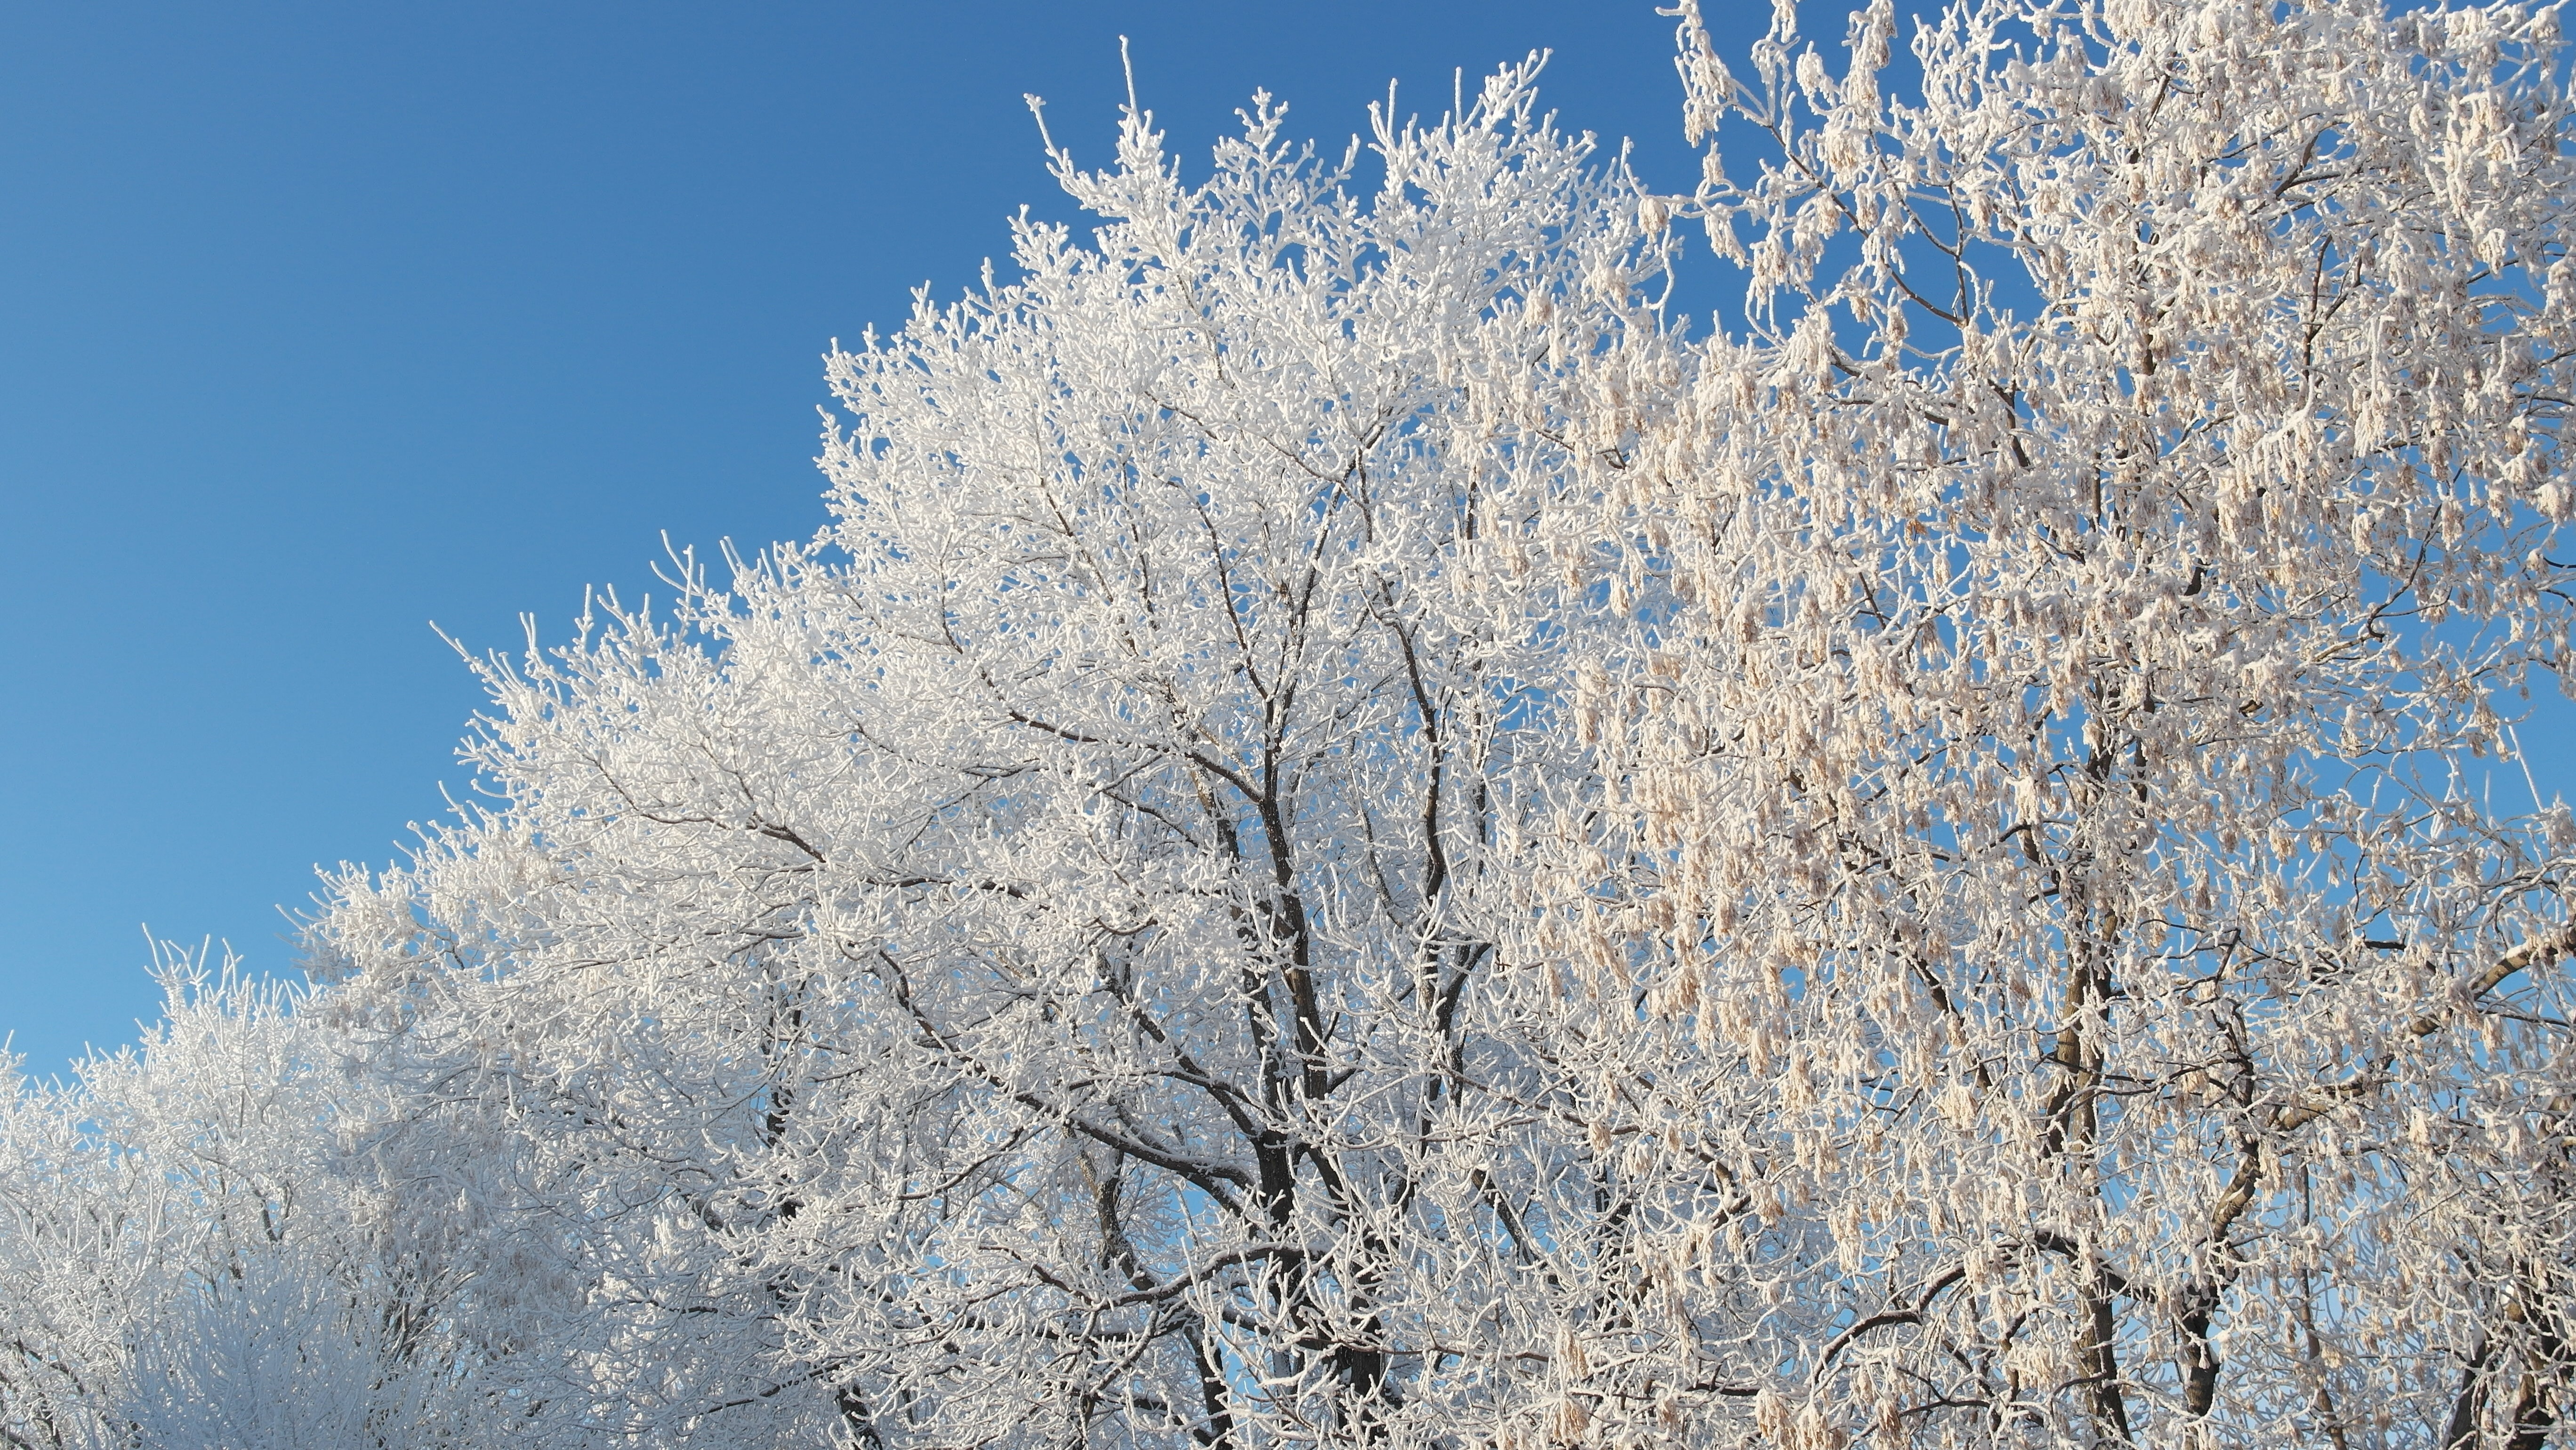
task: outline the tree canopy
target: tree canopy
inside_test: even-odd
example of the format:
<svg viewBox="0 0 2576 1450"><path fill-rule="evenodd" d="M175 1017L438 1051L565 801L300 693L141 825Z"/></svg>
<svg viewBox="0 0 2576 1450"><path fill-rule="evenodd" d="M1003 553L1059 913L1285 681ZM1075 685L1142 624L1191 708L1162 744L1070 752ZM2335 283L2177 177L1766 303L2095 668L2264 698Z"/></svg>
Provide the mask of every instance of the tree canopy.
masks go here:
<svg viewBox="0 0 2576 1450"><path fill-rule="evenodd" d="M1538 109L1534 57L1431 126L1376 114L1367 145L1319 156L1261 96L1193 183L1134 109L1105 170L1050 155L1094 232L1021 222L1010 272L830 359L829 524L812 542L678 566L657 610L603 601L563 645L477 660L492 700L464 749L488 792L391 869L344 868L308 927L310 986L260 987L171 961L169 1022L67 1087L22 1083L0 1131L0 1437L15 1445L1703 1446L2542 1446L2576 1389L2576 1046L2569 1039L2571 813L2491 789L2523 691L2563 677L2570 621L2556 534L2576 505L2560 440L2576 334L2567 58L2545 8L2385 12L2372 0L1970 0L1901 36L1890 0L1852 15L1839 53L1799 38L1788 3L1737 75L1681 0L1683 121L1707 159L1695 191L1664 195ZM1668 306L1670 267L1702 237L1745 281L1743 304L1703 337Z"/></svg>

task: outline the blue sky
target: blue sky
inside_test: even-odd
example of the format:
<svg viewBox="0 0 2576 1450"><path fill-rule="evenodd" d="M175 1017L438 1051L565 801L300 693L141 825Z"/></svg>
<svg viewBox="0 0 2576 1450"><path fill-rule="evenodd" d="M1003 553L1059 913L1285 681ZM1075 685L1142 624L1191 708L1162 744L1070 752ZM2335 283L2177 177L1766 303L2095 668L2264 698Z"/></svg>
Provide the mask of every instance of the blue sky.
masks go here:
<svg viewBox="0 0 2576 1450"><path fill-rule="evenodd" d="M1680 141L1670 22L1647 0L1306 0L1302 3L668 4L0 3L0 533L19 553L0 583L14 683L0 698L0 1024L41 1073L90 1043L122 1043L154 1006L142 934L227 940L258 970L292 967L278 906L304 904L316 862L384 861L459 777L451 749L479 695L430 622L478 648L517 646L522 611L558 638L592 582L644 593L663 533L698 546L809 536L824 518L812 465L827 341L900 321L922 281L951 296L1006 244L1004 219L1021 204L1063 218L1020 96L1044 94L1055 134L1087 162L1105 160L1122 89L1117 36L1131 36L1140 93L1183 154L1201 154L1256 86L1288 100L1294 128L1338 143L1396 77L1407 109L1440 110L1458 66L1473 76L1543 45L1556 51L1543 91L1571 127L1633 138L1649 181L1687 190L1697 163ZM1770 7L1711 0L1729 52L1740 54ZM1840 5L1823 4L1809 29L1837 42Z"/></svg>

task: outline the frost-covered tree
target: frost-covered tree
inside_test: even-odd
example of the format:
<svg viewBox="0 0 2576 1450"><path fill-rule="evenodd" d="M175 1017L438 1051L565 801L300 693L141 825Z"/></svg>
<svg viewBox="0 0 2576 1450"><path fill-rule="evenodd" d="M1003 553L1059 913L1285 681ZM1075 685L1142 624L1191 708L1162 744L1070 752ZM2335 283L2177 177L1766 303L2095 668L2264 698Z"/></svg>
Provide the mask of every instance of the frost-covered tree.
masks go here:
<svg viewBox="0 0 2576 1450"><path fill-rule="evenodd" d="M1788 5L1737 78L1683 0L1685 125L1709 156L1691 196L1660 196L1536 112L1531 64L1432 127L1378 117L1369 149L1318 159L1263 99L1194 185L1132 109L1110 169L1055 166L1098 230L1020 225L1013 272L831 360L830 527L711 577L684 559L664 610L597 609L566 647L482 664L494 703L466 750L493 795L390 872L343 872L310 932L318 987L283 1018L244 1000L242 1028L302 1032L292 1071L204 1065L212 1081L305 1084L272 1153L329 1170L336 1218L256 1274L185 1296L125 1287L58 1362L140 1365L185 1346L214 1378L391 1364L365 1393L471 1443L949 1446L2502 1446L2536 1450L2576 1406L2576 1063L2568 1037L2570 814L2529 802L2507 719L2526 684L2566 668L2566 572L2550 554L2576 496L2558 437L2576 334L2566 62L2546 10L2387 13L2357 0L1971 0L1916 30L1903 68L1890 4L1853 16L1840 60L1798 40ZM9 1130L21 1258L61 1203L223 1203L165 1194L175 1150L104 1151L91 1108L34 1095ZM1746 301L1703 341L1665 310L1666 264L1695 227L1742 273ZM39 1445L36 1342L17 1329L7 1431ZM455 1369L386 1348L384 1306L418 1305ZM75 1298L0 1286L13 1327Z"/></svg>
<svg viewBox="0 0 2576 1450"><path fill-rule="evenodd" d="M2566 810L2531 801L2499 715L2539 667L2565 678L2568 613L2552 542L2573 505L2560 438L2576 319L2565 61L2549 12L2230 3L1961 6L1916 36L1920 100L1881 96L1894 20L1886 3L1854 17L1839 78L1781 22L1736 80L1684 4L1691 129L1769 142L1754 176L1710 162L1698 199L1714 241L1751 273L1746 333L1707 351L1676 416L1628 459L1637 521L1666 531L1607 566L1679 625L1576 701L1605 742L1595 860L1561 879L1542 956L1598 961L1647 1019L1741 1065L1678 1097L1636 1078L1601 1103L1638 1184L1674 1184L1705 1162L1743 1216L1671 1215L1641 1277L1751 1294L1760 1307L1713 1314L1679 1295L1668 1341L1715 1353L1772 1440L2539 1445L2570 1407L2571 1119Z"/></svg>
<svg viewBox="0 0 2576 1450"><path fill-rule="evenodd" d="M160 1450L345 1450L361 1446L460 1447L493 1443L495 1401L479 1368L487 1350L459 1319L493 1322L474 1288L481 1255L507 1238L463 1230L436 1184L432 1138L407 1132L399 1166L373 1151L386 1125L417 1114L415 1103L389 1101L381 1083L351 1078L326 1017L294 1011L303 993L206 970L202 955L156 948L167 1015L136 1047L89 1058L71 1084L10 1079L0 1110L0 1445L88 1450L148 1446Z"/></svg>
<svg viewBox="0 0 2576 1450"><path fill-rule="evenodd" d="M1563 1059L1625 1014L1515 953L1557 815L1596 794L1591 747L1563 728L1573 660L1619 657L1641 624L1598 598L1589 555L1532 556L1535 521L1591 503L1575 459L1590 422L1549 404L1571 372L1615 365L1648 392L1683 378L1685 357L1640 292L1663 264L1633 181L1533 115L1533 65L1499 75L1467 114L1424 129L1379 120L1375 192L1282 139L1280 111L1260 101L1203 186L1182 185L1142 114L1129 114L1115 170L1058 176L1105 224L1090 246L1036 223L1019 229L1014 280L831 361L851 422L828 440L836 524L814 549L781 548L718 591L689 575L671 625L612 615L556 657L491 672L497 707L471 752L507 805L436 838L407 871L348 880L317 933L352 1011L391 1023L388 1049L475 1063L586 1198L565 1220L579 1257L619 1285L565 1333L653 1379L603 1390L632 1430L797 1415L879 1442L1282 1440L1399 1434L1518 1403L1565 1321L1611 1313L1612 1280L1554 1265L1602 1213Z"/></svg>

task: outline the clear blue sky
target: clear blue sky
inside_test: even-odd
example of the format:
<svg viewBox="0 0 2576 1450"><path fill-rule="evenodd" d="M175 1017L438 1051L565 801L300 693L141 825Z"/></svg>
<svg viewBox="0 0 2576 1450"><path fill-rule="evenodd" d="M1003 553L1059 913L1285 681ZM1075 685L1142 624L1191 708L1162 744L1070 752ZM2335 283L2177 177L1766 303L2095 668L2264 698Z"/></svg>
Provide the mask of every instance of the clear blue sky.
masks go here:
<svg viewBox="0 0 2576 1450"><path fill-rule="evenodd" d="M1203 151L1256 86L1288 100L1295 129L1339 142L1396 76L1408 109L1441 110L1456 66L1473 76L1542 45L1557 51L1543 92L1572 127L1634 138L1650 182L1687 190L1696 160L1680 143L1670 24L1648 0L1301 0L1301 4L957 3L132 4L0 2L0 533L19 553L4 582L10 679L0 709L0 1026L43 1072L90 1043L121 1043L154 1007L141 934L229 940L255 970L292 968L278 906L305 903L315 862L384 861L457 779L452 745L479 696L429 621L479 648L516 646L522 610L559 638L589 582L643 593L662 533L699 546L808 536L824 520L811 460L827 340L900 321L921 281L951 296L1006 244L1003 219L1021 204L1063 217L1020 97L1036 91L1079 160L1103 161L1122 89L1116 36L1132 36L1139 91L1185 155ZM1711 0L1738 54L1769 6ZM1820 38L1840 39L1839 4L1807 5Z"/></svg>

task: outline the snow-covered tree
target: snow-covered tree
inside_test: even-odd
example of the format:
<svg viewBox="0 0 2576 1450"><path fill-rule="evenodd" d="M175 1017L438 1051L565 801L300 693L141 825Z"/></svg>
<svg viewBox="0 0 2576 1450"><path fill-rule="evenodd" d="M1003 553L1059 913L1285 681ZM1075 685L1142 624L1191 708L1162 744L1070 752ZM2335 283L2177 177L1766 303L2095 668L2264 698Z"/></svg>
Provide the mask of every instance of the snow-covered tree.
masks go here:
<svg viewBox="0 0 2576 1450"><path fill-rule="evenodd" d="M136 1047L88 1058L71 1084L11 1080L0 1126L0 1444L51 1450L147 1446L172 1450L345 1450L362 1446L455 1447L488 1444L499 1403L478 1371L486 1346L460 1334L459 1311L489 1323L476 1301L477 1256L507 1239L458 1224L437 1184L429 1134L406 1132L400 1166L375 1153L370 1137L422 1108L415 1100L389 1101L381 1083L351 1077L327 1017L292 1010L308 997L165 946L156 949L167 1015Z"/></svg>
<svg viewBox="0 0 2576 1450"><path fill-rule="evenodd" d="M672 625L612 615L555 658L491 672L497 708L471 754L507 801L376 882L353 877L319 930L347 1000L478 1064L582 1191L579 1258L619 1287L565 1332L654 1378L604 1391L633 1429L805 1413L882 1442L1283 1440L1397 1432L1512 1402L1567 1317L1606 1313L1601 1276L1549 1267L1600 1209L1560 1058L1618 1005L1563 995L1553 970L1515 955L1553 822L1594 794L1590 747L1562 728L1575 658L1617 658L1644 626L1596 599L1587 556L1533 557L1533 521L1581 506L1586 420L1546 402L1573 370L1619 367L1646 393L1681 380L1684 357L1640 292L1663 262L1634 182L1534 116L1531 65L1497 76L1468 114L1425 129L1379 121L1375 193L1282 139L1280 110L1260 101L1203 186L1182 185L1142 114L1129 115L1114 171L1058 175L1106 224L1091 247L1032 223L1016 239L1021 275L831 362L854 421L828 441L837 524L815 549L780 548L717 591L689 576Z"/></svg>
<svg viewBox="0 0 2576 1450"><path fill-rule="evenodd" d="M1723 1163L1742 1231L1677 1214L1659 1244L1681 1281L1744 1285L1759 1309L1669 1322L1723 1356L1775 1441L1997 1439L2018 1443L2539 1445L2568 1406L2576 1070L2566 1024L2568 813L2533 800L2500 717L2539 667L2565 677L2568 613L2552 541L2574 505L2560 438L2576 324L2566 64L2548 11L2242 3L1963 6L1916 36L1920 100L1883 98L1892 7L1856 14L1839 78L1780 21L1739 82L1683 3L1691 129L1768 141L1756 176L1710 164L1698 200L1714 241L1751 274L1746 334L1706 352L1683 416L1637 455L1664 539L1615 566L1690 603L1655 652L1579 705L1603 719L1606 867L1570 877L1557 957L1608 959L1648 1020L1696 1029L1743 1070L1680 1102L1634 1081L1603 1107L1646 1183Z"/></svg>
<svg viewBox="0 0 2576 1450"><path fill-rule="evenodd" d="M1739 79L1682 0L1685 127L1710 150L1693 194L1661 196L1536 111L1533 62L1432 127L1377 116L1370 148L1317 158L1262 98L1194 185L1131 109L1113 167L1056 171L1099 230L1020 225L1013 272L831 360L830 527L711 577L685 558L661 612L602 605L565 647L482 664L494 703L466 750L493 795L389 872L344 871L310 931L318 986L286 1015L244 997L118 1069L294 1086L262 1158L332 1185L313 1232L231 1280L155 1288L173 1249L49 1251L149 1200L197 1266L252 1199L166 1187L206 1126L98 1128L108 1100L204 1122L101 1066L80 1095L21 1094L5 1147L14 1280L7 1433L46 1444L35 1406L110 1404L97 1443L152 1441L150 1385L337 1383L351 1426L434 1425L459 1443L996 1445L2542 1446L2576 1394L2576 1065L2568 1035L2570 813L2530 798L2508 719L2524 686L2566 668L2566 572L2550 553L2576 498L2559 438L2576 330L2566 63L2546 9L2387 12L2359 0L1970 0L1915 30L1906 67L1887 0L1855 15L1832 64L1782 6ZM1666 265L1696 229L1742 273L1746 302L1703 341L1665 309ZM179 1047L290 1024L301 1046L264 1060ZM92 1312L63 1274L116 1277Z"/></svg>

